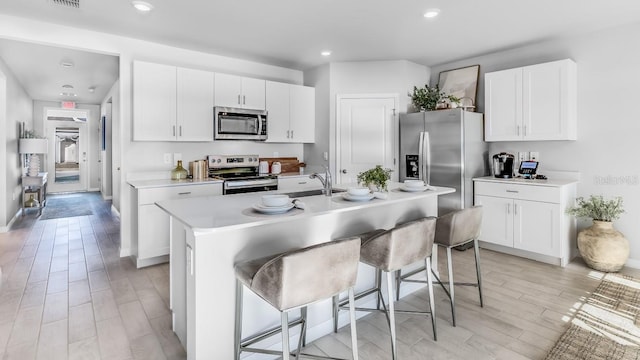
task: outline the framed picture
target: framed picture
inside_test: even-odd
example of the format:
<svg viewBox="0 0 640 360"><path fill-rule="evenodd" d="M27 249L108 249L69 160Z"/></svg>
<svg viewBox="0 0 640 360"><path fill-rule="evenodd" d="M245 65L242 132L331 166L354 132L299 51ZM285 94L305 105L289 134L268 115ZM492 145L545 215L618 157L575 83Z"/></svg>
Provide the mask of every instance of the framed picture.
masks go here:
<svg viewBox="0 0 640 360"><path fill-rule="evenodd" d="M473 111L476 105L476 97L479 74L479 70L480 64L441 72L440 71L438 84L441 91L448 95L452 95L461 99L460 103L462 107L469 108Z"/></svg>

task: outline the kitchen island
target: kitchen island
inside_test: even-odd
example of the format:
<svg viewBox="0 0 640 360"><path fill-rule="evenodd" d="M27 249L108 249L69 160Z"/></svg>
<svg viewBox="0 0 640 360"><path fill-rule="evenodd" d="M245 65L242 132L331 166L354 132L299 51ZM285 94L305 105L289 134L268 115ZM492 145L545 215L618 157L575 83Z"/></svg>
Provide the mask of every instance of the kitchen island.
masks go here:
<svg viewBox="0 0 640 360"><path fill-rule="evenodd" d="M451 188L435 188L422 192L404 192L399 189L401 184L390 184L386 199L375 199L363 202L348 201L339 193L329 197L322 195L303 197L304 209L294 209L284 214L267 215L254 212L253 206L260 203L261 195L278 192L267 192L219 196L212 196L162 201L156 204L170 215L171 251L170 256L171 308L173 316L173 328L186 350L189 359L233 359L235 275L233 267L237 262L275 254L365 232L378 228L391 228L398 224L426 216L436 216L438 196L454 192ZM246 336L279 324L279 313L250 292L245 292L245 298L243 335ZM331 332L331 301L327 300L310 306L309 315L308 342ZM361 263L356 291L370 287L375 279L373 269ZM277 337L266 341L266 346L280 346ZM415 285L403 287L403 295L416 289ZM347 323L347 315L341 319L341 324ZM292 330L292 337L298 332Z"/></svg>

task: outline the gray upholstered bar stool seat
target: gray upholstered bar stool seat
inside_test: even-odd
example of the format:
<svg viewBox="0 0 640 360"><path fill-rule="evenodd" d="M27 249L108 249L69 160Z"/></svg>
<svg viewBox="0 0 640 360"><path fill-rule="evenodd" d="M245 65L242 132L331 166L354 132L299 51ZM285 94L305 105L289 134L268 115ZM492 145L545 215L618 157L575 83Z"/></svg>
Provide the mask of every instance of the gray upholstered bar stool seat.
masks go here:
<svg viewBox="0 0 640 360"><path fill-rule="evenodd" d="M456 325L455 312L455 285L468 286L474 286L478 288L480 302L480 306L483 307L483 302L481 280L481 274L478 239L480 234L483 210L480 205L456 211L444 215L438 218L436 228L435 243L439 246L446 248L447 256L448 278L448 289L447 294L450 300L452 312L452 321L454 327ZM451 249L458 246L466 244L472 242L473 243L477 282L476 283L460 282L454 282ZM442 281L437 277L438 284L443 285Z"/></svg>
<svg viewBox="0 0 640 360"><path fill-rule="evenodd" d="M306 333L306 306L320 300L330 298L343 291L349 291L350 304L352 349L353 359L358 359L353 286L355 285L360 254L360 237L351 237L320 244L269 257L238 263L235 267L237 282L236 288L235 359L239 360L241 351L282 355L282 359L290 359L291 354L289 344L289 326L301 325L300 336L295 354L296 359L301 356L300 350L303 345ZM281 326L242 339L242 318L243 290L245 286L276 309L281 312ZM251 348L254 343L281 332L282 337L282 353L265 349ZM288 319L288 311L301 308L301 318L291 323Z"/></svg>
<svg viewBox="0 0 640 360"><path fill-rule="evenodd" d="M426 271L427 281L429 292L429 303L430 311L425 312L394 310L394 287L392 283L392 273L406 266L419 261L425 261L426 269L431 269L430 259L433 247L436 223L436 218L423 218L406 223L401 224L389 230L379 230L359 235L362 239L360 253L361 257L360 261L376 268L376 283L373 288L359 293L354 297L358 299L376 293L378 305L376 309L356 308L360 311L379 311L381 301L389 326L391 335L392 359L397 359L395 316L396 312L415 314L423 314L430 313L434 335L436 340L436 322L432 284L430 271ZM338 310L344 305L346 301L339 302L336 296L334 302L334 331L337 331L338 321ZM385 304L381 288L381 271L386 272L387 284L387 303Z"/></svg>

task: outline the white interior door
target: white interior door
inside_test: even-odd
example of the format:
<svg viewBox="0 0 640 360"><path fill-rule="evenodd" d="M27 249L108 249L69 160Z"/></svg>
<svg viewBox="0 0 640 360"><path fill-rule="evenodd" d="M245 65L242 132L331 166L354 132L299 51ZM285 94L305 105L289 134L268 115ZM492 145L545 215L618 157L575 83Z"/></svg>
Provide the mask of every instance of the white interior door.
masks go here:
<svg viewBox="0 0 640 360"><path fill-rule="evenodd" d="M88 177L88 168L87 164L88 154L88 146L89 138L87 132L87 126L84 122L69 120L46 120L46 130L48 141L49 150L47 156L48 186L48 192L72 192L87 191Z"/></svg>
<svg viewBox="0 0 640 360"><path fill-rule="evenodd" d="M397 181L397 170L395 162L397 155L397 128L396 111L398 104L398 95L382 95L369 94L365 95L339 95L337 101L337 124L336 128L337 144L336 155L337 183L356 183L358 174L378 165L393 169L392 179Z"/></svg>

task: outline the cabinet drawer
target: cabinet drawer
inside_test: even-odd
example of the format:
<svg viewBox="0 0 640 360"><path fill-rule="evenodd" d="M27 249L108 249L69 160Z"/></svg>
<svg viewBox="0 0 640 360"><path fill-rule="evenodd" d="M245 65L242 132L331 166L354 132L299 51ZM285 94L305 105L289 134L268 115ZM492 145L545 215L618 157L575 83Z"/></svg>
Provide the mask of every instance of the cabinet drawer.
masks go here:
<svg viewBox="0 0 640 360"><path fill-rule="evenodd" d="M476 181L474 185L474 190L476 195L482 195L525 200L529 200L552 203L559 203L561 198L561 191L559 187L551 187L530 185L518 184L507 184L488 182Z"/></svg>
<svg viewBox="0 0 640 360"><path fill-rule="evenodd" d="M317 189L323 188L321 182L316 179L310 179L308 175L306 176L302 176L288 177L278 178L278 191L295 191Z"/></svg>
<svg viewBox="0 0 640 360"><path fill-rule="evenodd" d="M138 189L138 205L151 204L160 201L172 199L194 197L199 196L222 195L222 184L208 184L206 185L171 186L146 189Z"/></svg>

